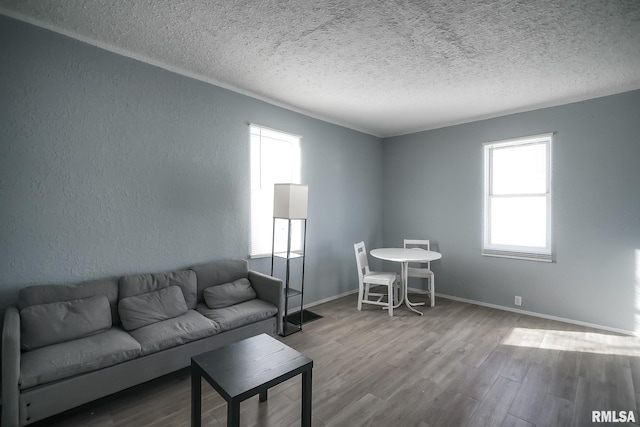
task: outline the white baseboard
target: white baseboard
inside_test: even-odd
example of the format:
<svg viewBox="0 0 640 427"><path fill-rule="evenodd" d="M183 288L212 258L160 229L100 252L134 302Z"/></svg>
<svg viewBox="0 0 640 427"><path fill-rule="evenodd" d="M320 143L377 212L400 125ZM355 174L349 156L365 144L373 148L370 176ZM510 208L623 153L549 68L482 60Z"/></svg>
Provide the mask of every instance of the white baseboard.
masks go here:
<svg viewBox="0 0 640 427"><path fill-rule="evenodd" d="M463 302L467 303L516 313L546 319L582 326L631 336L640 336L637 332L590 323L566 318L513 308L467 299L444 294L436 293L437 298L438 297Z"/></svg>
<svg viewBox="0 0 640 427"><path fill-rule="evenodd" d="M326 298L306 304L303 305L303 309L305 309L318 305L338 299L348 295L353 294L358 292L358 288L347 292Z"/></svg>

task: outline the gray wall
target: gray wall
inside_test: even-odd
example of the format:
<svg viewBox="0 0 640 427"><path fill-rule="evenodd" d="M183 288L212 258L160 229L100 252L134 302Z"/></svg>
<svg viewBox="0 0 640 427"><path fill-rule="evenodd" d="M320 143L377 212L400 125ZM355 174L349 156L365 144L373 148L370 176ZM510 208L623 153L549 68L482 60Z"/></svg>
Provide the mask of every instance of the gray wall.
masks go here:
<svg viewBox="0 0 640 427"><path fill-rule="evenodd" d="M111 53L24 23L0 16L0 238L0 313L15 300L19 288L32 284L75 282L125 273L166 271L209 260L249 257L249 121L302 135L303 182L308 184L310 193L305 302L312 302L357 288L352 245L360 238L378 246L382 243L381 172L375 166L381 164L382 144L379 138L336 126ZM262 260L252 260L251 266L266 272L270 264Z"/></svg>
<svg viewBox="0 0 640 427"><path fill-rule="evenodd" d="M383 238L386 246L402 245L402 238L430 238L443 254L442 260L432 263L437 279L437 291L449 295L512 308L515 294L523 297L523 310L631 331L637 328L636 319L640 312L640 141L640 90L583 102L387 139L383 141L383 154L386 164L384 182ZM553 151L553 211L556 263L547 263L485 257L480 256L482 229L482 142L555 131Z"/></svg>

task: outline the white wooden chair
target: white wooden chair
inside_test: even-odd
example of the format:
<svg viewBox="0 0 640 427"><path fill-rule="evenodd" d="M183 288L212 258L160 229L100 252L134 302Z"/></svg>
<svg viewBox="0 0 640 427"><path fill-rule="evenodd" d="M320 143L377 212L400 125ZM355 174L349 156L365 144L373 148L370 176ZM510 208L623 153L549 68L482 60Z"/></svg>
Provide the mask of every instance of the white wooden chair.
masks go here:
<svg viewBox="0 0 640 427"><path fill-rule="evenodd" d="M363 304L381 305L383 309L388 309L389 316L393 316L394 300L394 287L397 291L397 286L399 283L397 274L388 272L378 272L369 270L368 258L364 242L354 243L359 282L358 305L358 310L361 311ZM378 293L370 291L371 286L387 286L386 293Z"/></svg>
<svg viewBox="0 0 640 427"><path fill-rule="evenodd" d="M435 276L430 267L430 261L425 263L420 263L420 267L416 267L414 262L414 268L409 263L407 278L413 277L428 280L426 292L430 295L430 303L431 307L435 307ZM430 251L430 240L410 239L404 239L404 248L419 247Z"/></svg>

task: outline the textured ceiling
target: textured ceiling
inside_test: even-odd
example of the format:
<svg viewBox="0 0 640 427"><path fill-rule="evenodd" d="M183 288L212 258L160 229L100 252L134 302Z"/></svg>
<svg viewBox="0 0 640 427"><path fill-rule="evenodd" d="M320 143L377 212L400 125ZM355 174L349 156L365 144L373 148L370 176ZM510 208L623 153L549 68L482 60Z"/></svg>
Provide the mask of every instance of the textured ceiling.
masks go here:
<svg viewBox="0 0 640 427"><path fill-rule="evenodd" d="M391 136L592 98L640 88L640 0L442 0L438 1L310 0L285 1L161 0L0 0L0 13L30 22L99 46L138 59L322 119L379 136Z"/></svg>

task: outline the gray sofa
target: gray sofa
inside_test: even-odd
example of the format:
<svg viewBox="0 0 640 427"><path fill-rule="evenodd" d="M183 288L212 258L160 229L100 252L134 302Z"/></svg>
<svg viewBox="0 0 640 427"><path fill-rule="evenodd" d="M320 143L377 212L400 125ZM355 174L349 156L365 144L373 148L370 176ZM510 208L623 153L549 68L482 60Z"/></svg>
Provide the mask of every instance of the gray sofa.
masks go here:
<svg viewBox="0 0 640 427"><path fill-rule="evenodd" d="M281 280L249 270L245 260L230 260L200 264L186 270L163 273L129 275L118 278L99 280L76 285L38 285L21 289L16 307L7 308L2 334L2 427L24 426L80 405L188 366L193 356L260 333L276 334L281 328L281 309L283 298L283 285Z"/></svg>

